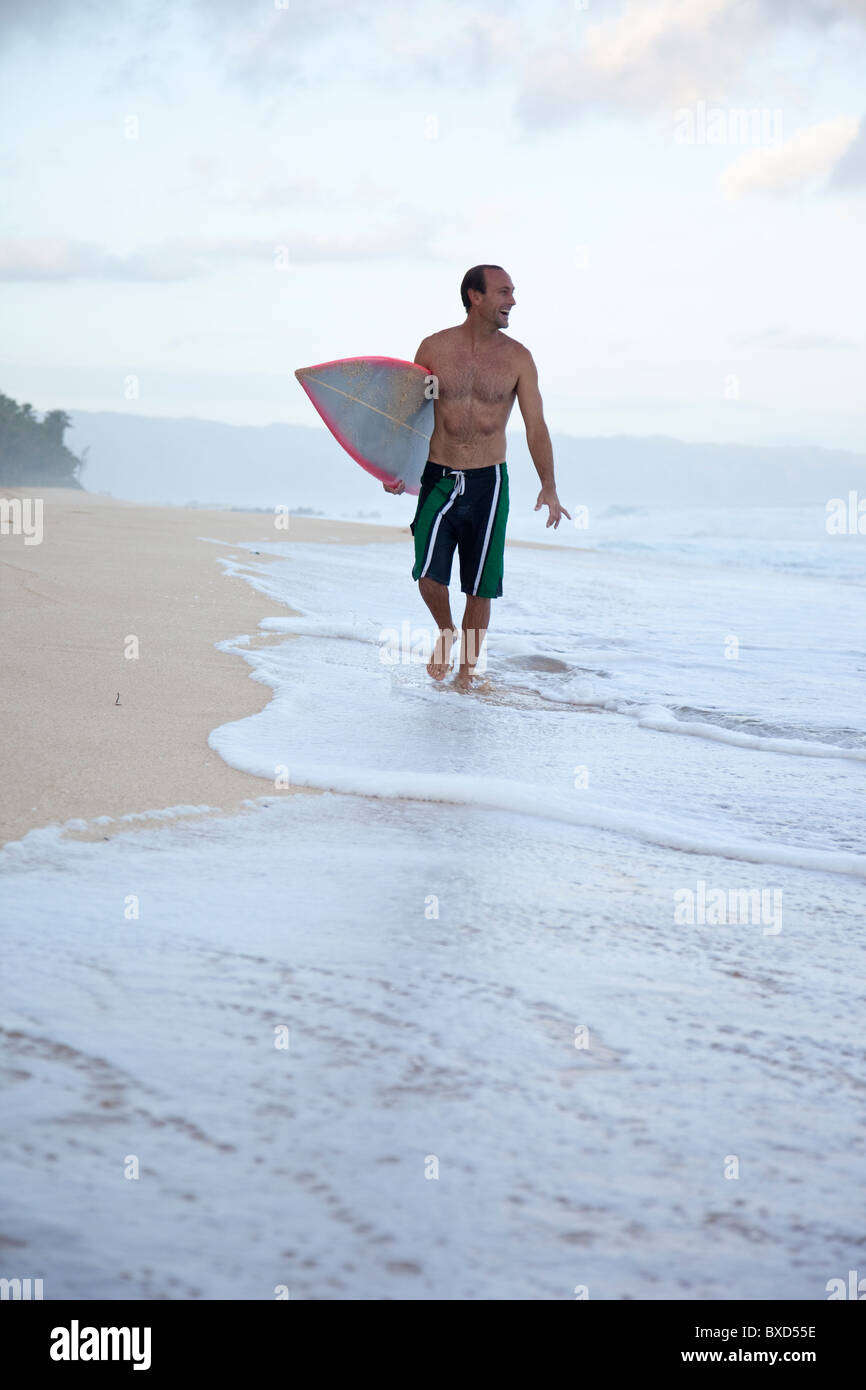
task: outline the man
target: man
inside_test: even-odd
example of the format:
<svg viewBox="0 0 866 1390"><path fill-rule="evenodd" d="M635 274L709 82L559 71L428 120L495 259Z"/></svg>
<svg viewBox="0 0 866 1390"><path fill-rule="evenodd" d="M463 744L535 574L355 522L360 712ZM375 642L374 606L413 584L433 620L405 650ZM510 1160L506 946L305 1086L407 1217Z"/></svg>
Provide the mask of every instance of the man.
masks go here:
<svg viewBox="0 0 866 1390"><path fill-rule="evenodd" d="M464 323L424 338L414 360L436 378L438 394L434 399L434 426L412 529L415 545L413 576L439 630L428 672L438 682L451 670L451 651L458 633L453 624L448 591L455 545L459 554L461 589L466 595L458 673L454 684L468 690L489 623L491 598L501 596L505 533L508 510L508 485L505 428L516 397L524 419L528 446L542 485L535 508L548 507L547 527L557 528L563 516L570 518L556 493L551 439L544 419L536 367L528 349L503 333L515 302L512 280L501 266L479 265L466 272L461 285L461 297L467 316ZM403 481L382 484L394 495L404 492Z"/></svg>

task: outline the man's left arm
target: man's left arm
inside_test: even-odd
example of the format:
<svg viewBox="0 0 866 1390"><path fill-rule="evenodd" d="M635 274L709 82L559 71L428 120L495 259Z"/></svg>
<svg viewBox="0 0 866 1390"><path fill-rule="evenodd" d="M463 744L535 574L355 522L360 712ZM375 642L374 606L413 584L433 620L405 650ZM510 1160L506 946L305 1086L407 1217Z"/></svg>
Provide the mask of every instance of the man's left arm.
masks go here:
<svg viewBox="0 0 866 1390"><path fill-rule="evenodd" d="M570 515L560 503L555 486L552 442L543 414L543 403L539 388L537 369L530 353L524 349L517 385L517 399L525 425L527 444L541 483L541 489L535 508L537 512L544 504L550 509L546 526L557 528L563 516L571 520Z"/></svg>

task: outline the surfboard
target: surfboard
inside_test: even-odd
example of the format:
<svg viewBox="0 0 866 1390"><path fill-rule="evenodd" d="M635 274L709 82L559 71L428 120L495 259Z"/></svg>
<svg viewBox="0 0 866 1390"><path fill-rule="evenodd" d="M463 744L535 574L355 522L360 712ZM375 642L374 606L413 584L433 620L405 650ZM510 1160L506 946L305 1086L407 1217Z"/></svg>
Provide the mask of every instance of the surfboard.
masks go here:
<svg viewBox="0 0 866 1390"><path fill-rule="evenodd" d="M387 357L360 357L341 359L295 370L295 375L330 431L348 454L367 471L383 482L403 481L407 492L417 494L433 427L433 401L425 394L430 373L417 364Z"/></svg>

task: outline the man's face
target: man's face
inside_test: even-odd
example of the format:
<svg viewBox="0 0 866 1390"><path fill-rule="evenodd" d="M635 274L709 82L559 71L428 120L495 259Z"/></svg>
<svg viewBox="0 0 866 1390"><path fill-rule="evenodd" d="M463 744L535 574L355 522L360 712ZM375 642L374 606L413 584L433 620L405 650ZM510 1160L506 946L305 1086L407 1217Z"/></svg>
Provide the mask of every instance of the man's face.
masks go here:
<svg viewBox="0 0 866 1390"><path fill-rule="evenodd" d="M510 311L515 303L514 288L507 273L499 270L486 270L485 275L486 293L477 301L476 306L487 321L498 328L508 328Z"/></svg>

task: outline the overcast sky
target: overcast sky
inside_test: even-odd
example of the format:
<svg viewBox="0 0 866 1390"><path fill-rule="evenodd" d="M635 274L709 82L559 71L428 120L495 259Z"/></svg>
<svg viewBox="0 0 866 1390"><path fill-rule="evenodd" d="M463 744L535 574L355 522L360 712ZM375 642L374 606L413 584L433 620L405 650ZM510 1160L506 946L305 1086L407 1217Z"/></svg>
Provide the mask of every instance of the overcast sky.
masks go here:
<svg viewBox="0 0 866 1390"><path fill-rule="evenodd" d="M366 354L412 358L423 336L463 320L458 282L476 261L500 262L517 286L510 332L536 356L549 425L572 434L668 434L690 440L864 447L866 182L866 0L533 0L532 4L370 0L146 0L0 0L0 390L43 409L107 409L154 415L193 415L240 424L318 423L291 370L330 358Z"/></svg>

